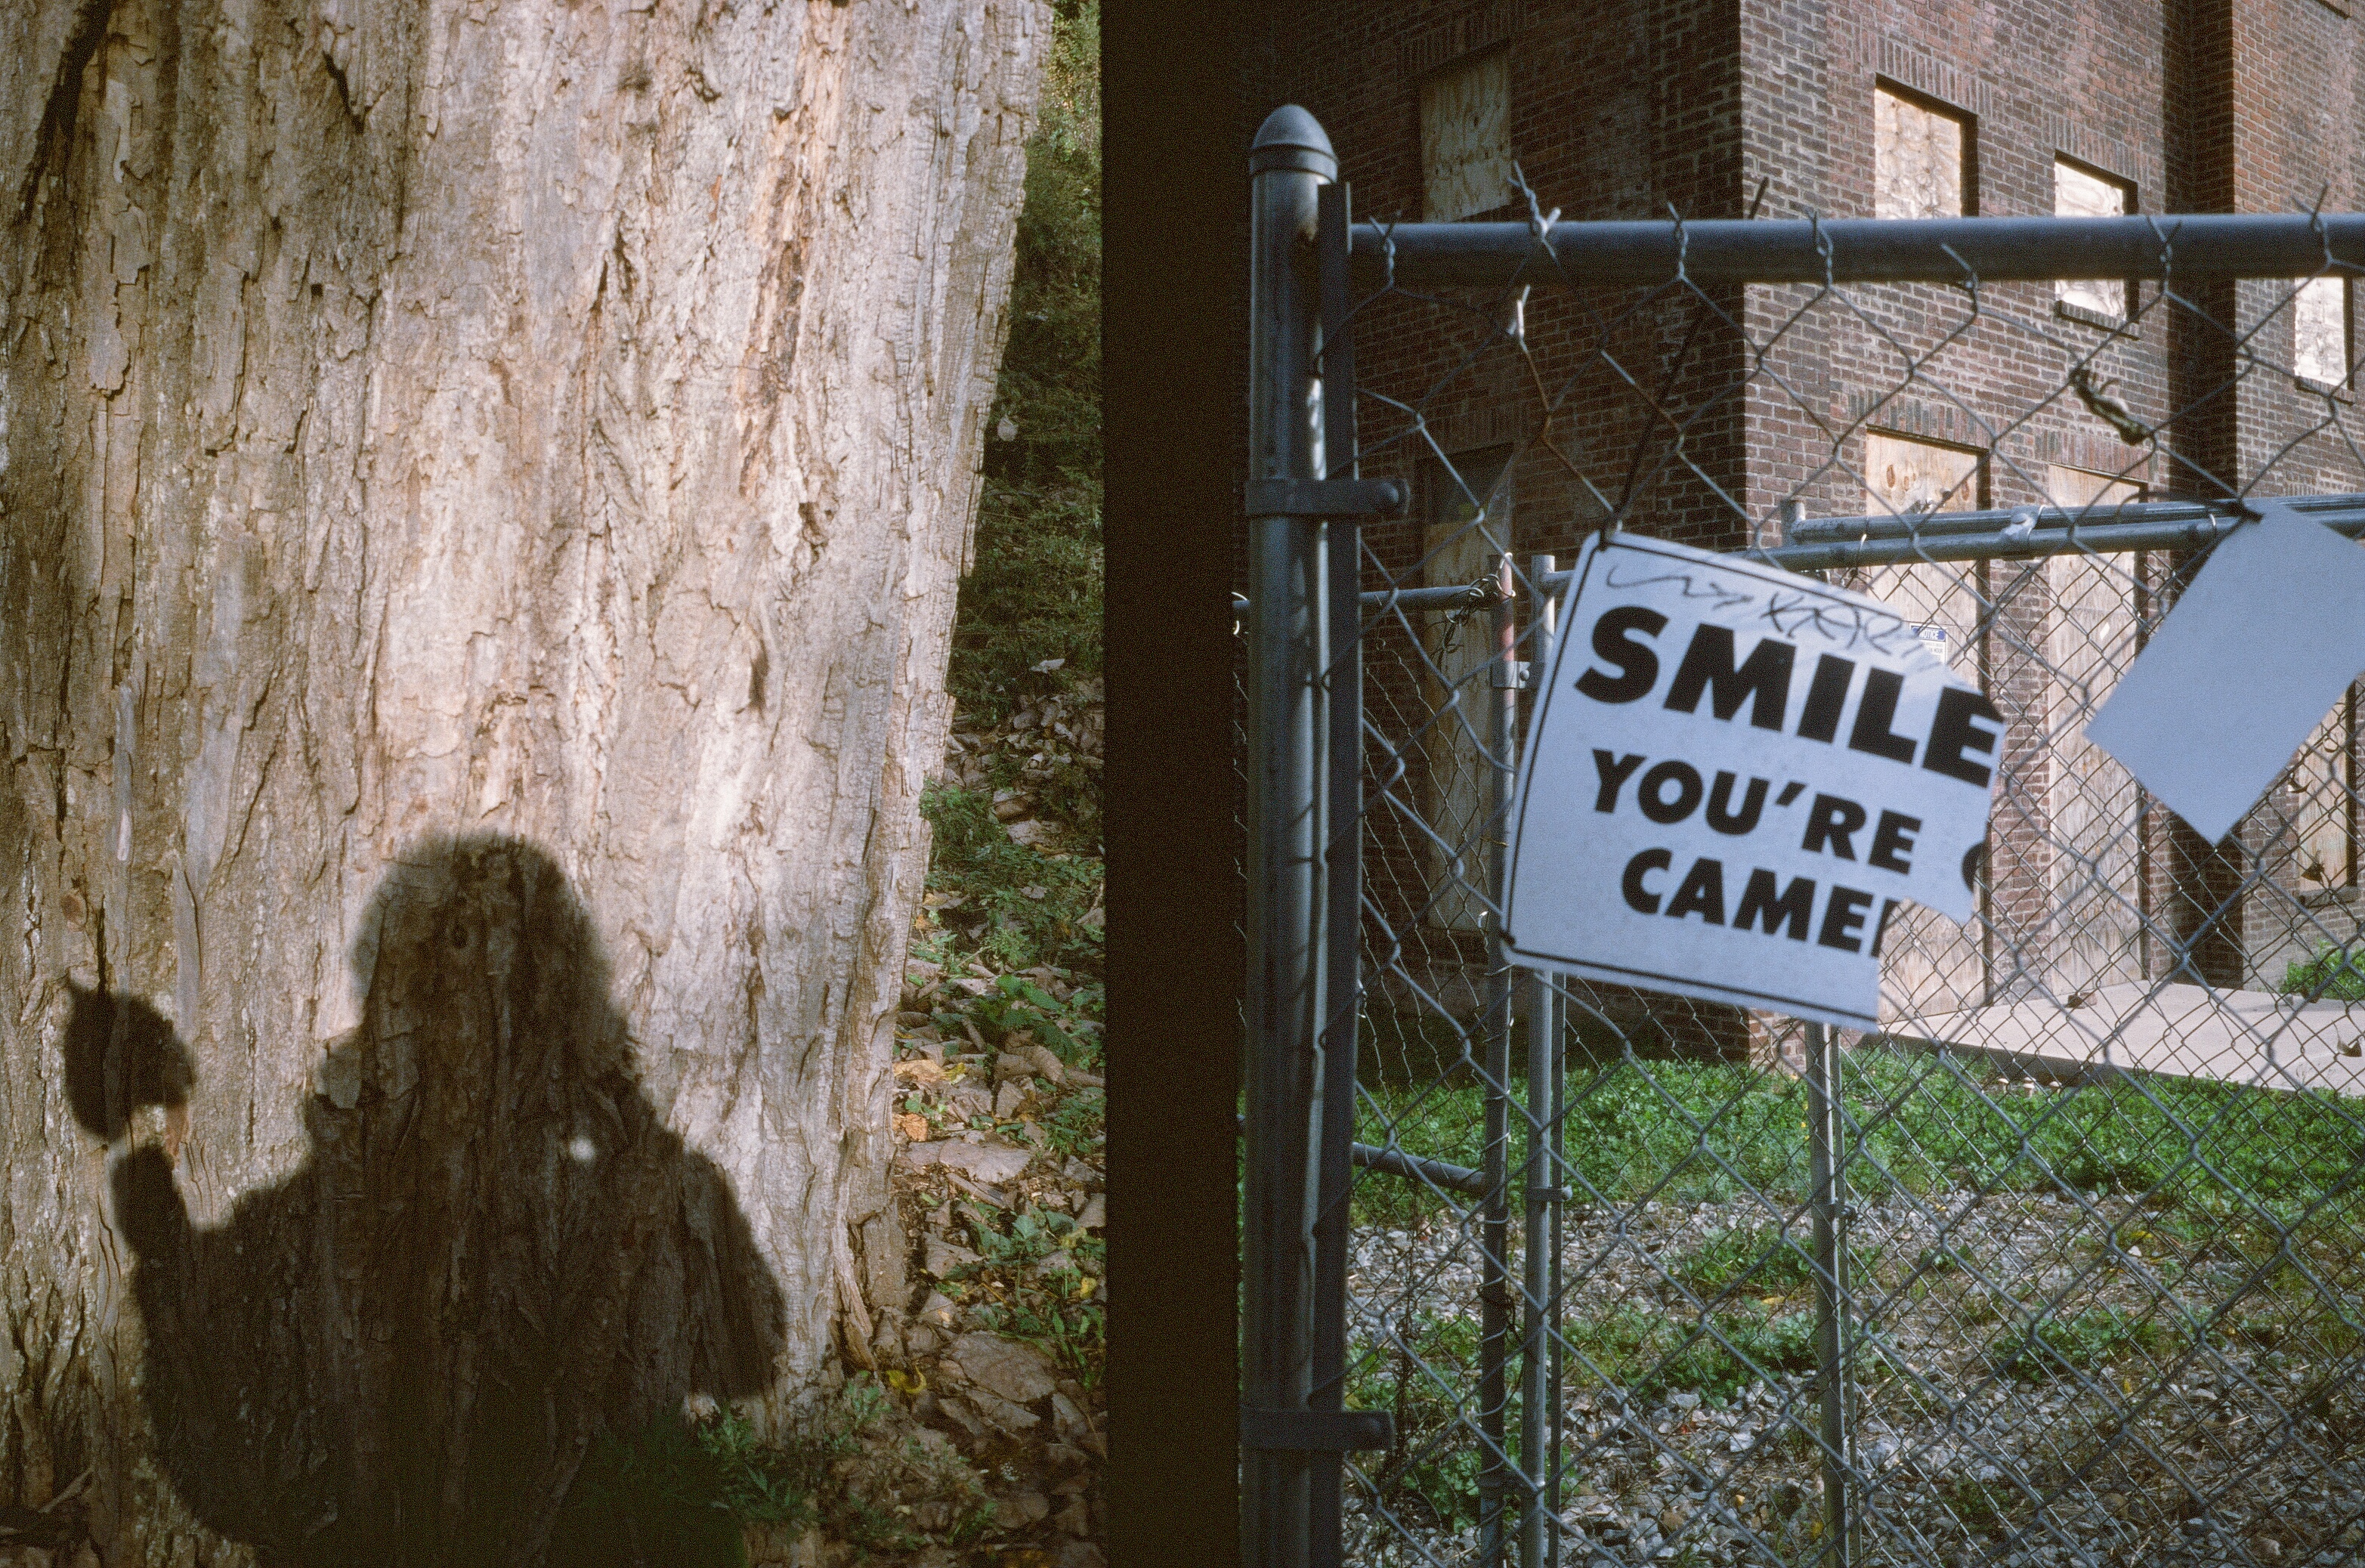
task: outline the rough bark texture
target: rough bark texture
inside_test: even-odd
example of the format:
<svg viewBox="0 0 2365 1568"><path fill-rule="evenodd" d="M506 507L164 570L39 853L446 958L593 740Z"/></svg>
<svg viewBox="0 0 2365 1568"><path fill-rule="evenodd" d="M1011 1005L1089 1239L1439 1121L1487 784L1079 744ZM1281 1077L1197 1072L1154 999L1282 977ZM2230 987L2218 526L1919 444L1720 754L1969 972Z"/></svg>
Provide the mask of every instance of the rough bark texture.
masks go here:
<svg viewBox="0 0 2365 1568"><path fill-rule="evenodd" d="M841 1314L858 1358L899 1306L883 1177L889 1032L926 846L915 798L946 722L941 675L995 362L1044 11L1034 0L35 0L0 16L0 1499L40 1506L76 1478L105 1562L534 1561L567 1526L555 1506L593 1431L640 1420L691 1392L757 1396L775 1417L822 1368Z"/></svg>

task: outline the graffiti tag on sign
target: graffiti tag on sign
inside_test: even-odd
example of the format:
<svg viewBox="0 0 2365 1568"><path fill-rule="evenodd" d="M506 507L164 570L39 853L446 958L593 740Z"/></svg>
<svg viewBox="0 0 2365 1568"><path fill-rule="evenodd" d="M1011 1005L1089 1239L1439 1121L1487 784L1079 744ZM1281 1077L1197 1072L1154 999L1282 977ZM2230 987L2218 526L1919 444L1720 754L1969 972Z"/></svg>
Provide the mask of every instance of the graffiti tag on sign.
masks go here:
<svg viewBox="0 0 2365 1568"><path fill-rule="evenodd" d="M1910 899L1961 922L1971 914L2004 723L1987 698L1934 655L1922 626L1877 600L1769 566L1620 533L1582 551L1558 620L1562 632L1530 734L1515 799L1505 914L1507 945L1514 961L1581 978L1773 1011L1845 1027L1877 1028L1880 946L1897 909Z"/></svg>

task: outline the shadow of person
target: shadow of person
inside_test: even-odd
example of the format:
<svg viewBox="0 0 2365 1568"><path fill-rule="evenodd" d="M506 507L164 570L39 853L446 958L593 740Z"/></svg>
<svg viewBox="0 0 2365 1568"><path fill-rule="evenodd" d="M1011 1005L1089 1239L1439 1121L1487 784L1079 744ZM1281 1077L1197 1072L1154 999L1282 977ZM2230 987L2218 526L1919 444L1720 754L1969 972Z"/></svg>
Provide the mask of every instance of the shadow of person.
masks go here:
<svg viewBox="0 0 2365 1568"><path fill-rule="evenodd" d="M480 834L418 844L387 872L353 949L362 1022L329 1052L306 1109L310 1154L286 1182L240 1197L221 1227L195 1227L174 1180L171 1138L122 1156L113 1172L117 1226L131 1246L146 1338L142 1387L164 1467L184 1502L212 1529L255 1546L264 1562L367 1566L679 1562L611 1501L568 1500L594 1442L643 1430L699 1393L727 1399L768 1387L783 1338L783 1300L719 1170L667 1128L636 1083L624 1022L609 1003L609 970L585 912L547 855L515 837ZM168 1104L194 1091L186 1049L137 1001L75 990L69 1096L92 1133L120 1134L124 1102Z"/></svg>

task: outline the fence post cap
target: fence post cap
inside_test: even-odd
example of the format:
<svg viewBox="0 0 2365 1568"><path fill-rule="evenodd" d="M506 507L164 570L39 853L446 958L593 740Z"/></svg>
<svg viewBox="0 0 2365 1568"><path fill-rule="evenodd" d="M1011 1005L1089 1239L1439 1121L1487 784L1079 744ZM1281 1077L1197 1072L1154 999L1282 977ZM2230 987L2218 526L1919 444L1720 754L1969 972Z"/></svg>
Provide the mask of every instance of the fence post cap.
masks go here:
<svg viewBox="0 0 2365 1568"><path fill-rule="evenodd" d="M1280 169L1307 173L1335 181L1339 166L1330 140L1317 120L1304 107L1292 104L1277 107L1267 117L1252 142L1250 159L1251 176Z"/></svg>

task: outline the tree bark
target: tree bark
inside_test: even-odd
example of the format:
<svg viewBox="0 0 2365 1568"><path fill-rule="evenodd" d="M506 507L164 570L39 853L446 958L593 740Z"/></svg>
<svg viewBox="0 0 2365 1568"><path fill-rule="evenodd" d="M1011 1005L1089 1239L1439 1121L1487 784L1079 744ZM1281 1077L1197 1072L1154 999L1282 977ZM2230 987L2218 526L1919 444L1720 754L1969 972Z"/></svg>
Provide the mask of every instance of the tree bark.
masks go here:
<svg viewBox="0 0 2365 1568"><path fill-rule="evenodd" d="M773 1420L823 1372L840 1317L857 1361L891 1343L900 1289L885 1173L891 1020L926 850L917 790L944 738L944 663L996 361L1036 73L1049 19L1038 0L31 0L0 17L0 997L9 1026L0 1079L0 1497L38 1507L74 1483L102 1562L534 1561L588 1443L695 1392L749 1397Z"/></svg>

